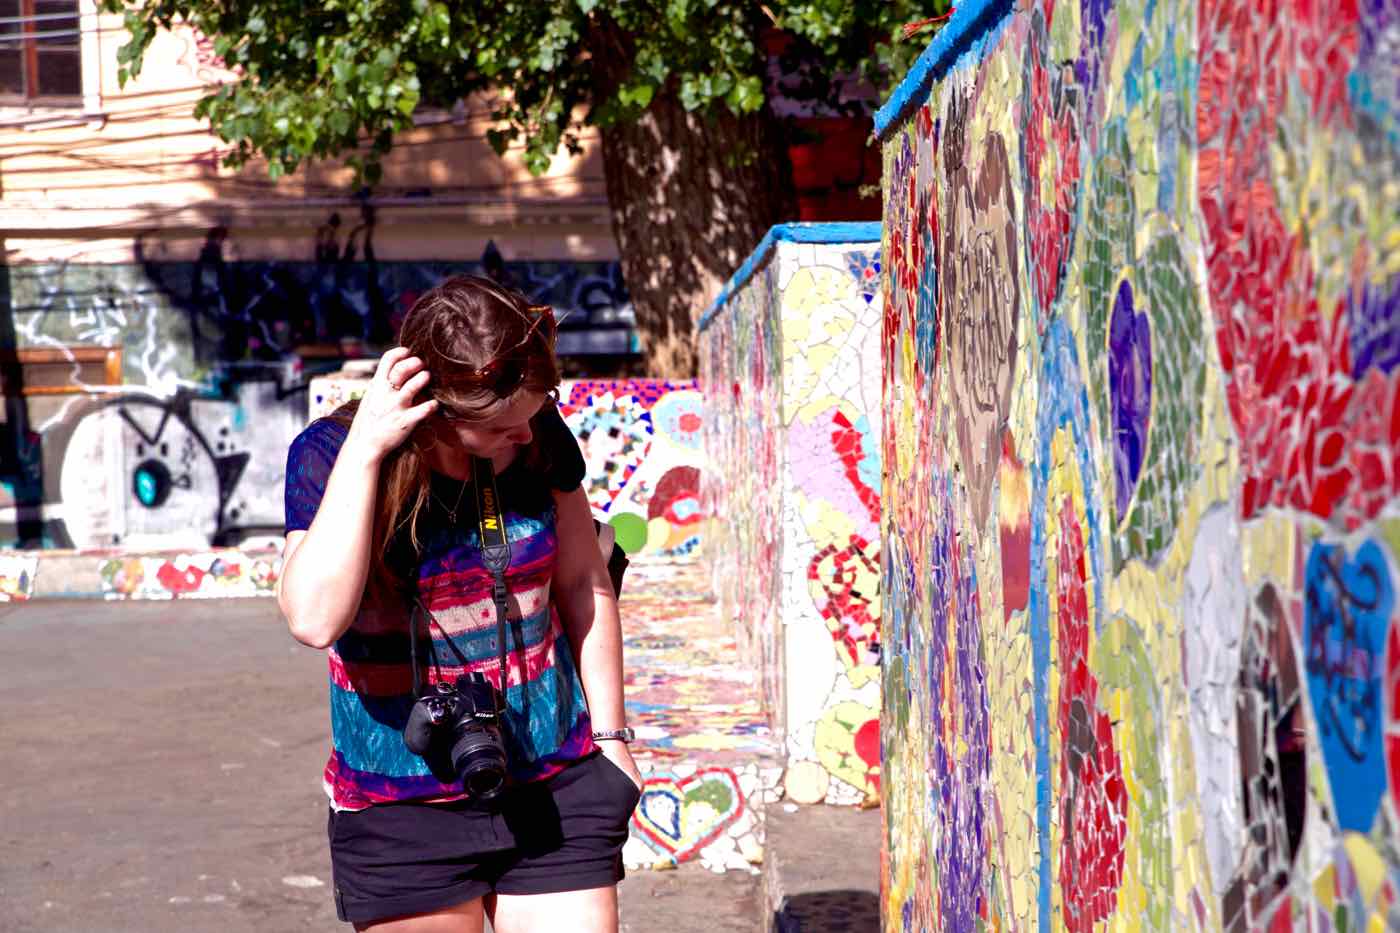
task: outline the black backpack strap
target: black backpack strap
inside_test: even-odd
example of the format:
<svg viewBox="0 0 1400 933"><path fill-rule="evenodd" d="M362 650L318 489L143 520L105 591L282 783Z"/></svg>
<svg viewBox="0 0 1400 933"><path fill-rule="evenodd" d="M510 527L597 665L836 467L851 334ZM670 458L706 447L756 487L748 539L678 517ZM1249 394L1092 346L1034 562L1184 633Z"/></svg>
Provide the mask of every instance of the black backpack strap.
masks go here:
<svg viewBox="0 0 1400 933"><path fill-rule="evenodd" d="M624 549L617 543L614 529L595 518L593 523L599 543L600 552L604 553L608 572L615 596L619 598L625 571L630 562Z"/></svg>

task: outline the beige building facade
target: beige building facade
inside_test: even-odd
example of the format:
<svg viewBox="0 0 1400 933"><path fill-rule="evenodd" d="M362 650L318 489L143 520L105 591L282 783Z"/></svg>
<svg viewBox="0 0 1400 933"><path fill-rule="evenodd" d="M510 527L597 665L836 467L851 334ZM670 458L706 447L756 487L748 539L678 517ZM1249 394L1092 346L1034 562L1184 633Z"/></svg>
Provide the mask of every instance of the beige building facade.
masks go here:
<svg viewBox="0 0 1400 933"><path fill-rule="evenodd" d="M383 181L370 195L356 193L351 173L340 164L317 164L273 183L258 162L234 171L221 164L230 147L191 115L196 102L213 87L238 78L223 67L207 39L183 27L157 37L138 79L119 86L117 52L126 39L120 17L98 13L94 0L10 0L0 3L0 354L5 404L0 433L0 546L34 548L181 547L240 542L279 531L285 447L305 420L309 379L387 346L402 314L421 291L453 272L486 271L555 306L563 319L559 350L587 373L587 361L627 359L637 345L611 230L596 133L584 137L581 157L562 156L543 177L532 177L515 151L499 158L487 144L491 101L474 99L448 111L423 111L386 160Z"/></svg>

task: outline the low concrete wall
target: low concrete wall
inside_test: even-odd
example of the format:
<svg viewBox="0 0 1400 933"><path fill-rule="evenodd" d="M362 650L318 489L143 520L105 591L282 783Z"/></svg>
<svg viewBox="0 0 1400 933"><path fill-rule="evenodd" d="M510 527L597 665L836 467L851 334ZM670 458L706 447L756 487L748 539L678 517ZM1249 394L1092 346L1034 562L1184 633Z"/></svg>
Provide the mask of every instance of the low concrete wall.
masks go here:
<svg viewBox="0 0 1400 933"><path fill-rule="evenodd" d="M774 228L700 322L701 383L706 393L706 454L713 468L704 496L715 525L705 549L723 611L736 619L761 678L766 707L787 752L786 793L799 802L859 803L879 791L879 475L879 336L880 308L878 226L871 224L798 224Z"/></svg>
<svg viewBox="0 0 1400 933"><path fill-rule="evenodd" d="M46 550L0 552L0 602L42 598L158 599L256 597L273 595L282 564L281 551L276 548L242 549L227 548L195 551L135 552L113 549L105 551Z"/></svg>

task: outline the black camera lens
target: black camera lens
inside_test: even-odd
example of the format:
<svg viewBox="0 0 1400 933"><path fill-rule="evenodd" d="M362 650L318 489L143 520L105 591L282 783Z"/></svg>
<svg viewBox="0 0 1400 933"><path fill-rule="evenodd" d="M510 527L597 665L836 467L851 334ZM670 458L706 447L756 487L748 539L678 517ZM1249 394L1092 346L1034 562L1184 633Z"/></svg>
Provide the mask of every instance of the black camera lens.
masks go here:
<svg viewBox="0 0 1400 933"><path fill-rule="evenodd" d="M493 727L467 721L458 733L451 752L451 758L454 769L461 777L464 788L475 798L483 801L493 799L505 788L507 774L505 753L498 731Z"/></svg>
<svg viewBox="0 0 1400 933"><path fill-rule="evenodd" d="M494 768L483 766L464 775L464 786L473 797L484 801L494 799L505 788L505 777L504 772Z"/></svg>

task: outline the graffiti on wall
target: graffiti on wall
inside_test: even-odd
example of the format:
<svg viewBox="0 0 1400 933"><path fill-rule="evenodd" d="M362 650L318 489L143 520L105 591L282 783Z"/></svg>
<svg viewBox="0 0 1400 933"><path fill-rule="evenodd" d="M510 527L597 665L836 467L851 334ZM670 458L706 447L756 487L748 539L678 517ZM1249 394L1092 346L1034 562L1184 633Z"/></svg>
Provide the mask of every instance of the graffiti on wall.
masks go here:
<svg viewBox="0 0 1400 933"><path fill-rule="evenodd" d="M1400 17L1384 2L1278 10L1262 0L1111 0L1073 5L1039 0L1026 5L969 5L930 48L930 84L906 84L882 125L885 175L882 485L884 916L887 929L1390 929L1400 924L1400 757L1400 626L1396 603L1400 476L1400 199L1380 195L1400 186Z"/></svg>
<svg viewBox="0 0 1400 933"><path fill-rule="evenodd" d="M478 263L377 262L373 248L374 215L368 208L356 224L332 215L317 233L314 262L241 262L225 258L232 246L225 228L212 228L195 262L166 261L155 247L137 242L137 264L62 264L9 266L3 280L5 336L22 357L5 365L9 413L0 450L0 532L13 547L175 546L231 543L281 525L280 477L287 444L305 422L307 375L390 340L401 316L421 292L453 272L485 271L556 307L562 320L560 351L625 352L631 345L631 311L616 263L506 263L492 246ZM121 362L114 373L95 374L82 357L93 348L107 349ZM25 353L52 357L40 386L23 359Z"/></svg>
<svg viewBox="0 0 1400 933"><path fill-rule="evenodd" d="M53 546L73 548L207 548L211 545L237 543L256 536L280 534L282 519L281 491L286 447L302 426L305 394L296 363L226 367L216 384L198 392L181 387L168 396L140 387L66 395L33 396L28 400L38 436L33 482L41 490L42 540ZM13 523L8 531L18 541Z"/></svg>
<svg viewBox="0 0 1400 933"><path fill-rule="evenodd" d="M24 601L32 597L38 560L36 556L29 554L0 554L0 602Z"/></svg>
<svg viewBox="0 0 1400 933"><path fill-rule="evenodd" d="M871 243L818 244L778 242L766 264L732 294L702 333L702 378L710 405L709 458L718 473L711 506L717 518L714 547L708 551L725 610L738 616L754 641L770 712L784 736L787 752L786 795L799 802L858 803L879 794L880 571L879 340L879 250Z"/></svg>
<svg viewBox="0 0 1400 933"><path fill-rule="evenodd" d="M280 552L275 550L247 551L234 548L163 555L132 554L108 558L98 566L96 592L106 599L230 598L274 595L282 564ZM82 591L73 595L91 595Z"/></svg>
<svg viewBox="0 0 1400 933"><path fill-rule="evenodd" d="M553 307L561 319L559 352L630 352L632 314L617 262L506 262L491 244L478 262L379 261L374 258L372 217L343 230L339 215L333 215L321 226L315 241L315 262L255 262L228 259L230 231L212 228L196 261L173 261L162 258L155 247L138 246L135 264L31 264L7 268L10 305L18 347L113 346L124 348L124 383L169 388L202 384L219 365L236 362L282 360L316 348L345 349L350 356L390 342L403 315L422 292L454 273L486 273Z"/></svg>

